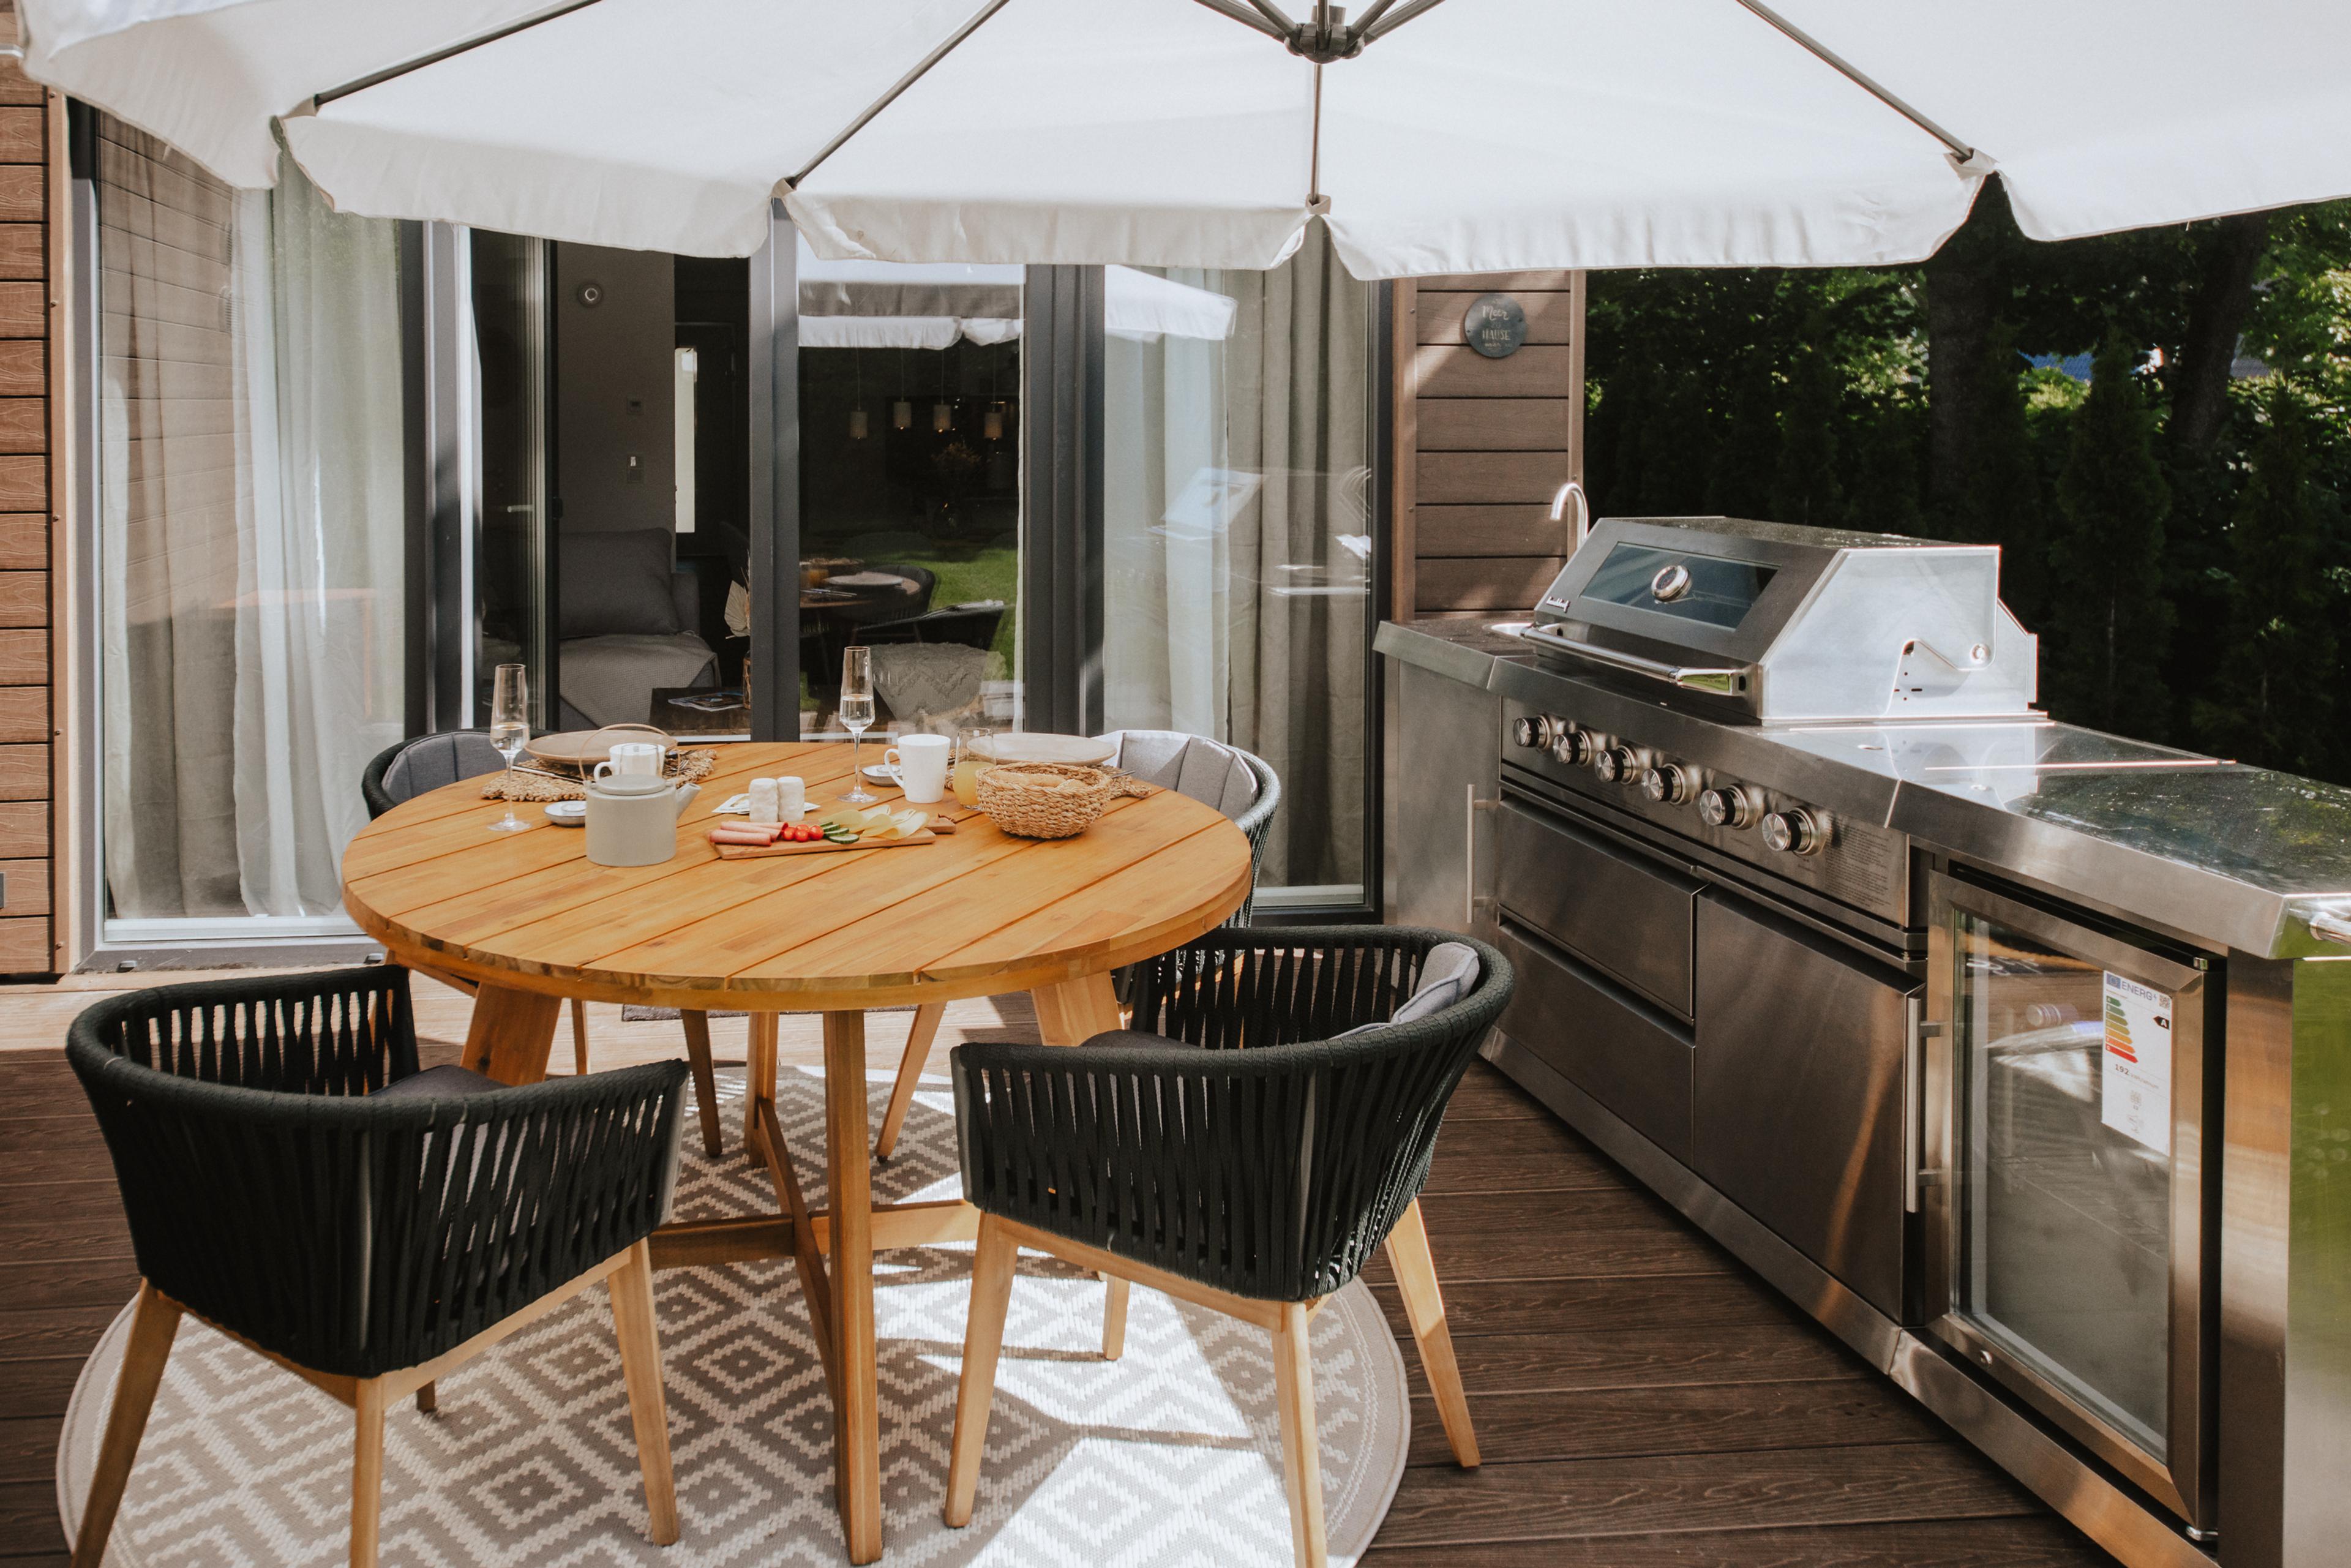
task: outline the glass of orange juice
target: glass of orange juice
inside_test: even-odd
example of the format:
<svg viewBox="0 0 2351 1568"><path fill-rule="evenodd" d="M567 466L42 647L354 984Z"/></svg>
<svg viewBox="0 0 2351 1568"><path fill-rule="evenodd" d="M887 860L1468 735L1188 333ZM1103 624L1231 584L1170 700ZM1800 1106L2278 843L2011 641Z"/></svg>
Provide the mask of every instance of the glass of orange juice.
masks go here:
<svg viewBox="0 0 2351 1568"><path fill-rule="evenodd" d="M956 756L952 775L954 794L958 801L967 809L977 809L978 776L991 764L991 759L983 754L985 733L975 729L958 731Z"/></svg>

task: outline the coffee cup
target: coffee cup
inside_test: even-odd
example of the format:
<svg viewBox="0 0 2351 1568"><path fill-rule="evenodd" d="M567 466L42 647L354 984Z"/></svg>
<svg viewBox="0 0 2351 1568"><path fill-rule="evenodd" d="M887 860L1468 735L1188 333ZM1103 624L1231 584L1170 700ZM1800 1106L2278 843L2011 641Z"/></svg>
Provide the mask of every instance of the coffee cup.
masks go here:
<svg viewBox="0 0 2351 1568"><path fill-rule="evenodd" d="M947 737L932 734L910 734L884 752L883 764L901 787L909 803L926 804L939 802L945 796L951 743Z"/></svg>
<svg viewBox="0 0 2351 1568"><path fill-rule="evenodd" d="M611 746L609 760L597 764L593 775L600 779L613 775L659 775L663 769L664 747L656 743L623 742Z"/></svg>

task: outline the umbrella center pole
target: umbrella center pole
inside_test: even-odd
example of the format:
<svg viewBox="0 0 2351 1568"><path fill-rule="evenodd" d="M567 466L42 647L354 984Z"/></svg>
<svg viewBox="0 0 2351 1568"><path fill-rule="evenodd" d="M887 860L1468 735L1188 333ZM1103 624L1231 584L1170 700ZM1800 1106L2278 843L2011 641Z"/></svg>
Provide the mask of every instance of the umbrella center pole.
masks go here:
<svg viewBox="0 0 2351 1568"><path fill-rule="evenodd" d="M1311 215L1327 215L1330 209L1330 198L1320 189L1320 142L1322 123L1322 82L1323 65L1318 61L1313 67L1312 110L1310 151L1310 176L1306 207Z"/></svg>

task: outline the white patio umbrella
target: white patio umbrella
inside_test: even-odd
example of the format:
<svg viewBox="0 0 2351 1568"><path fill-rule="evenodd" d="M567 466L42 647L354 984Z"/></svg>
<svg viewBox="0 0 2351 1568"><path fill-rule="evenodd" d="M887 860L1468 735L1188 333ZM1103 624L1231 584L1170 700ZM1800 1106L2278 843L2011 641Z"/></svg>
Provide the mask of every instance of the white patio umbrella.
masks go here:
<svg viewBox="0 0 2351 1568"><path fill-rule="evenodd" d="M699 254L749 254L765 239L769 197L780 195L820 253L893 260L1271 267L1319 216L1359 277L1575 267L1864 264L1920 258L1959 224L1983 178L2000 170L2026 233L2050 239L2351 193L2351 5L2311 0L1372 0L1353 23L1317 5L1294 22L1270 0L21 0L28 72L162 137L238 185L274 179L273 119L314 181L350 211L466 223L551 237Z"/></svg>
<svg viewBox="0 0 2351 1568"><path fill-rule="evenodd" d="M1019 337L1023 267L998 264L901 264L818 256L803 236L799 243L798 283L800 345L813 348L946 349L961 339L986 345ZM1113 335L1144 342L1169 336L1219 341L1231 336L1238 302L1222 294L1114 264L1105 268L1104 329Z"/></svg>

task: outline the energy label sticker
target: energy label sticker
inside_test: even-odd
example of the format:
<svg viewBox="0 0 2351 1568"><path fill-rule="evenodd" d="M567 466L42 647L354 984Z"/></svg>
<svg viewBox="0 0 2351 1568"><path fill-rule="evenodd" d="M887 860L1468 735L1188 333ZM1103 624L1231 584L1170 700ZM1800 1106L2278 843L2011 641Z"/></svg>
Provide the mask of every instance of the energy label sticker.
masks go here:
<svg viewBox="0 0 2351 1568"><path fill-rule="evenodd" d="M2110 971L2104 974L2104 1040L2102 1081L2102 1117L2103 1123L2158 1152L2170 1152L2173 998Z"/></svg>

